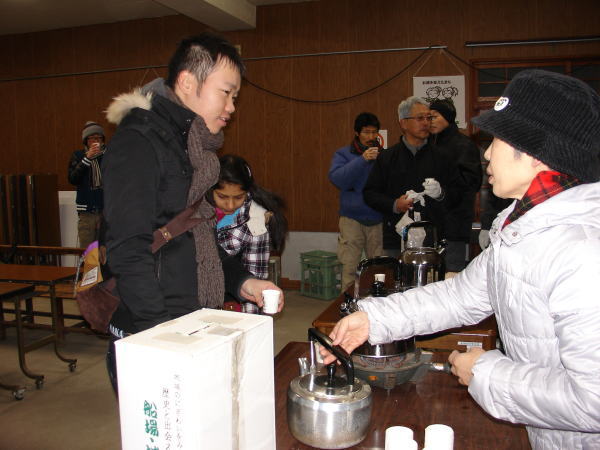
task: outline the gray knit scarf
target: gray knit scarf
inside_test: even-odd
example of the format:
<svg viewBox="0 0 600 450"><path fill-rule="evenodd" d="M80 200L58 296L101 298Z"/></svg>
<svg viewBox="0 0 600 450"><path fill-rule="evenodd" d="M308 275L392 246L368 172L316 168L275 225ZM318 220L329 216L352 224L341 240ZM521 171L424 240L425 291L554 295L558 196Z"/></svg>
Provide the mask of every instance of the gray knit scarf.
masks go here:
<svg viewBox="0 0 600 450"><path fill-rule="evenodd" d="M201 307L216 308L222 307L224 300L224 276L215 238L214 230L216 223L214 216L214 208L204 200L192 217L197 218L207 218L212 216L212 219L200 223L192 229L196 249L198 300ZM193 169L192 182L188 193L187 206L191 205L205 196L206 191L218 181L220 166L216 151L221 148L224 139L222 131L215 135L210 132L201 116L196 116L192 123L187 140L188 152ZM180 100L171 89L166 89L167 98L175 103L185 107Z"/></svg>
<svg viewBox="0 0 600 450"><path fill-rule="evenodd" d="M92 190L98 189L102 188L102 182L101 171L100 167L99 158L104 155L105 150L103 149L101 153L100 153L90 160L90 173L91 175L90 186ZM86 144L85 150L86 152L88 148Z"/></svg>

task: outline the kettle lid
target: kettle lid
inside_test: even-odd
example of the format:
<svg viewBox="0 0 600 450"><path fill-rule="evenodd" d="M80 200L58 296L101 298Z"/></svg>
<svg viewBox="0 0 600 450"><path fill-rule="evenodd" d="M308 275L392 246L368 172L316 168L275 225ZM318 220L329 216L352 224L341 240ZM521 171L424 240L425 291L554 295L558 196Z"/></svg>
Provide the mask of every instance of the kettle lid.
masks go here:
<svg viewBox="0 0 600 450"><path fill-rule="evenodd" d="M370 386L355 378L353 385L348 384L346 379L341 377L333 377L333 381L329 379L328 375L316 373L318 374L308 374L298 378L292 382L290 386L292 390L302 397L318 401L323 400L331 401L340 403L358 401L370 395Z"/></svg>
<svg viewBox="0 0 600 450"><path fill-rule="evenodd" d="M330 380L326 374L308 374L300 380L299 385L308 392L310 392L318 396L336 397L341 396L345 396L353 391L352 386L348 384L346 380L343 378L335 376Z"/></svg>
<svg viewBox="0 0 600 450"><path fill-rule="evenodd" d="M411 247L402 252L400 259L403 264L437 264L441 263L442 258L439 252L435 248L427 247Z"/></svg>

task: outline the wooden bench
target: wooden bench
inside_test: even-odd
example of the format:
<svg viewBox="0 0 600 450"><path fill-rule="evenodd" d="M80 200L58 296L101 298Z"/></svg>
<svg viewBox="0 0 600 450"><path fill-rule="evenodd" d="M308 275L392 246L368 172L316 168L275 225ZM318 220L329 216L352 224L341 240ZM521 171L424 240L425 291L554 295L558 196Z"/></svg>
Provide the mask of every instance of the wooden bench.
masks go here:
<svg viewBox="0 0 600 450"><path fill-rule="evenodd" d="M79 263L80 257L85 252L84 248L71 247L4 245L0 245L0 259L3 263L20 264L51 265L60 266L66 257L75 257L75 265ZM55 291L56 303L58 318L65 332L77 332L105 336L104 334L92 330L82 316L77 313L65 313L63 300L75 301L75 283L56 284ZM47 310L41 310L34 305L35 298L50 299L48 287L38 286L36 288L34 299L29 299L25 301L25 310L23 314L26 327L47 329L52 327L48 324L34 322L36 317L50 317L51 313ZM64 325L64 319L71 320L76 320L77 322L68 326ZM4 312L14 314L14 310L4 309Z"/></svg>

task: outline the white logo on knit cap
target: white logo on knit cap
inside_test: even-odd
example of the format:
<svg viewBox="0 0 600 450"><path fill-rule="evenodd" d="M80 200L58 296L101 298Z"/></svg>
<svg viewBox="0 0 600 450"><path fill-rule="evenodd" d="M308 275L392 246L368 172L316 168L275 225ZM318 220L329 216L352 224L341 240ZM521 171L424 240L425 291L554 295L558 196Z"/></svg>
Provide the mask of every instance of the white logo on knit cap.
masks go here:
<svg viewBox="0 0 600 450"><path fill-rule="evenodd" d="M509 98L505 97L500 97L496 102L494 106L494 110L496 111L500 111L504 109L509 103Z"/></svg>

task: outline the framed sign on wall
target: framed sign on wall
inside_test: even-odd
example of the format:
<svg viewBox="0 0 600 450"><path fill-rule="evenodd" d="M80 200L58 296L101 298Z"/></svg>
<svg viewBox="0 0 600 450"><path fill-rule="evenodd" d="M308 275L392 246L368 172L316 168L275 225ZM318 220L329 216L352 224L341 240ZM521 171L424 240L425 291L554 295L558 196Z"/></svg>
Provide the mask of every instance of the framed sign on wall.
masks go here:
<svg viewBox="0 0 600 450"><path fill-rule="evenodd" d="M420 97L431 103L437 100L450 100L454 105L457 112L456 121L459 128L467 128L465 109L465 80L463 74L456 76L441 76L419 77L413 77L413 95Z"/></svg>

